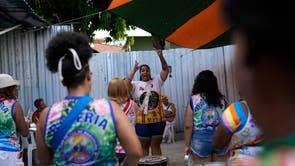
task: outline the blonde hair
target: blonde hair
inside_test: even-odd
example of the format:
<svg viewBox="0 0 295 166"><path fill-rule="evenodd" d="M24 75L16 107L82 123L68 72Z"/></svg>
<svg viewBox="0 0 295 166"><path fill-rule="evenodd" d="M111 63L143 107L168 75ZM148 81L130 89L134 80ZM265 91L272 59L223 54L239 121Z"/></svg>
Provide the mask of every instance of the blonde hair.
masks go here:
<svg viewBox="0 0 295 166"><path fill-rule="evenodd" d="M131 82L128 78L125 78L123 79L126 87L127 87L128 93L131 93L133 88L133 86Z"/></svg>
<svg viewBox="0 0 295 166"><path fill-rule="evenodd" d="M124 79L115 77L111 80L108 85L108 95L109 99L114 101L120 104L126 102L128 98L128 89L126 85L126 81Z"/></svg>

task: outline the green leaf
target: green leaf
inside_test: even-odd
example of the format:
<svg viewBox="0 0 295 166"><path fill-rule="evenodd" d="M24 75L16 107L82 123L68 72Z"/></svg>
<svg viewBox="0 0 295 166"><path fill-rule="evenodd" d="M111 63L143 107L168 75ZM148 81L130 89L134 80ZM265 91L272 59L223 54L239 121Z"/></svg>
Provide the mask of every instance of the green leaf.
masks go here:
<svg viewBox="0 0 295 166"><path fill-rule="evenodd" d="M75 31L85 34L87 34L91 41L93 41L94 35L94 31L99 30L105 30L110 31L110 35L114 40L118 40L123 39L127 36L126 31L130 29L134 29L135 27L129 24L123 19L111 13L105 12L98 15L91 15L99 12L106 8L110 2L110 0L28 0L28 2L35 12L42 17L52 24L59 23L77 18L83 17L82 19L72 22ZM93 16L85 17L89 15Z"/></svg>

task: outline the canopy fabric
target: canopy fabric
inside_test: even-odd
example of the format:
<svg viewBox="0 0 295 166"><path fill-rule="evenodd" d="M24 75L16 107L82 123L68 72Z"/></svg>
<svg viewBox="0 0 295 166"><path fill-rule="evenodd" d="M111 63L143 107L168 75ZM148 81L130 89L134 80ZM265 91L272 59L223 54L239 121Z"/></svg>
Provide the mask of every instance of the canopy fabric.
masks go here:
<svg viewBox="0 0 295 166"><path fill-rule="evenodd" d="M226 32L230 29L230 26L225 23L221 17L222 0L112 0L108 8L108 10L126 19L130 23L143 29L159 37L177 45L190 48L198 48L206 46L218 46L228 44L228 36Z"/></svg>

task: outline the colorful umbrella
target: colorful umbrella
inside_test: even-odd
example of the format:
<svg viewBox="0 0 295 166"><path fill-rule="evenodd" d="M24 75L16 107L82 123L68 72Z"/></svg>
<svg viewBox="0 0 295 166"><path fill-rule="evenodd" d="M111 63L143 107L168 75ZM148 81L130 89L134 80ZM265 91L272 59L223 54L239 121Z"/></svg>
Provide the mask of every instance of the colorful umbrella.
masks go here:
<svg viewBox="0 0 295 166"><path fill-rule="evenodd" d="M228 34L230 26L226 24L222 18L221 10L222 8L222 0L111 0L108 10L126 19L128 22L145 30L160 38L164 39L179 46L191 48L198 48L206 46L211 47L228 44Z"/></svg>

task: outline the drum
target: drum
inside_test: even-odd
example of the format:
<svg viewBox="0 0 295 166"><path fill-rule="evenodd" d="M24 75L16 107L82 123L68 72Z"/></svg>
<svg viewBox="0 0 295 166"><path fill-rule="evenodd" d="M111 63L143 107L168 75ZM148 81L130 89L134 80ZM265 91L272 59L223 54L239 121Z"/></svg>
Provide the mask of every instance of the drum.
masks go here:
<svg viewBox="0 0 295 166"><path fill-rule="evenodd" d="M185 158L184 158L187 164L185 165L190 166L225 166L227 165L226 162L199 162L194 160L188 155L186 155Z"/></svg>
<svg viewBox="0 0 295 166"><path fill-rule="evenodd" d="M138 165L139 166L167 166L168 160L167 162L167 157L161 156L147 156L145 157L140 159Z"/></svg>
<svg viewBox="0 0 295 166"><path fill-rule="evenodd" d="M207 162L202 164L200 163L189 163L188 166L225 166L227 165L223 162Z"/></svg>
<svg viewBox="0 0 295 166"><path fill-rule="evenodd" d="M224 162L208 162L203 164L205 165L203 166L226 166L226 163Z"/></svg>

